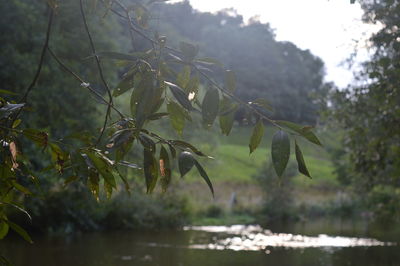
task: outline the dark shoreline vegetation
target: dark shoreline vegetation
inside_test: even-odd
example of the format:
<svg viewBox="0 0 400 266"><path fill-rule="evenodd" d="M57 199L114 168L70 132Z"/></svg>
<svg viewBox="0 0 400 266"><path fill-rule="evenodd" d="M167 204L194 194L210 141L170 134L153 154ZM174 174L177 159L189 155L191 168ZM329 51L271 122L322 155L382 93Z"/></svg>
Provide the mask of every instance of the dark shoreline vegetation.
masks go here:
<svg viewBox="0 0 400 266"><path fill-rule="evenodd" d="M85 1L79 13L79 1L58 1L10 0L0 5L0 81L1 126L0 209L0 240L12 229L26 240L30 240L24 229L34 235L72 235L84 232L122 230L158 231L181 228L186 225L259 224L267 227L278 224L305 223L320 219L350 219L396 227L400 221L400 63L400 4L395 1L377 1L373 4L360 2L364 11L364 21L370 23L383 22L383 28L370 39L374 54L357 75L357 82L342 91L324 81L325 69L321 59L289 42L280 42L275 39L274 29L254 18L247 22L236 11L229 9L214 14L197 12L186 2L171 5L154 1L143 1L144 5L132 5L132 27L107 4L114 1ZM44 43L43 51L38 72L37 61ZM118 118L127 112L134 118ZM79 150L68 151L80 144ZM121 3L119 11L126 11ZM49 38L50 26L54 34Z"/></svg>

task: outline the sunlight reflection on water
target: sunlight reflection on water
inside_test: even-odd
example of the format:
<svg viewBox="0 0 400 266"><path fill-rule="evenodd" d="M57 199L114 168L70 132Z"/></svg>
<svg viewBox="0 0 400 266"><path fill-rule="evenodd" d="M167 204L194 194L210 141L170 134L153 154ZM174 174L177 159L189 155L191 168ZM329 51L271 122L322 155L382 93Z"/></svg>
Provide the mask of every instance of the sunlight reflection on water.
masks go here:
<svg viewBox="0 0 400 266"><path fill-rule="evenodd" d="M330 236L322 234L313 237L309 236L298 235L282 233L273 233L269 230L266 230L257 225L235 225L231 226L189 226L184 228L184 230L198 231L214 233L218 233L222 235L216 238L214 243L204 244L192 244L187 247L194 249L230 250L240 251L243 250L255 251L264 250L268 247L301 248L324 248L335 247L339 248L346 247L356 247L385 246L394 245L394 243L380 241L375 239L334 236ZM226 236L227 234L231 236Z"/></svg>

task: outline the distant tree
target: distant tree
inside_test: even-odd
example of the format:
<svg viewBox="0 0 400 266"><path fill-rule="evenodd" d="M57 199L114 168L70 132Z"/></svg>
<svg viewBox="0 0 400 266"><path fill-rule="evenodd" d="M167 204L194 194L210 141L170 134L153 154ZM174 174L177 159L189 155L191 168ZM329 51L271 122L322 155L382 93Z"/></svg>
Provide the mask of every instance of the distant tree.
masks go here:
<svg viewBox="0 0 400 266"><path fill-rule="evenodd" d="M241 16L237 14L235 10L227 9L214 14L198 12L191 7L188 1L173 5L167 5L157 6L154 13L164 19L160 27L168 33L176 34L182 38L198 43L203 55L210 56L219 60L236 73L237 81L237 96L246 101L250 101L260 98L268 99L275 111L270 115L275 119L285 119L301 123L315 123L317 116L317 106L310 95L318 92L323 88L325 71L323 61L306 50L301 50L292 43L288 42L277 42L274 32L270 25L262 23L255 18L246 23Z"/></svg>
<svg viewBox="0 0 400 266"><path fill-rule="evenodd" d="M344 174L348 177L346 181L352 184L358 193L362 193L370 207L376 214L391 218L400 219L400 153L400 29L400 2L390 0L381 0L377 1L359 1L365 13L363 18L366 23L378 23L383 27L369 39L373 53L372 59L364 63L363 70L358 75L359 82L345 91L337 91L333 94L332 101L334 109L333 114L344 130L344 145L345 149L343 155L349 155L349 160L346 166L342 164L341 169L347 169Z"/></svg>

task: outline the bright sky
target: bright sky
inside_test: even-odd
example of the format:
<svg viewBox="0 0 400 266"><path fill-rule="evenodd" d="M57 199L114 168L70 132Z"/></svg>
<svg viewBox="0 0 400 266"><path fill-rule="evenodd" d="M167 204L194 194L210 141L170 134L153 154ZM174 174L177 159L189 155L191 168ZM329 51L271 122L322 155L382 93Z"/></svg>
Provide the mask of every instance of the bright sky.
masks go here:
<svg viewBox="0 0 400 266"><path fill-rule="evenodd" d="M368 25L362 23L361 18L363 12L358 4L350 4L350 0L189 0L193 7L198 10L203 11L214 12L226 8L232 7L238 11L238 13L244 16L246 22L248 18L258 15L262 22L268 22L274 28L278 40L283 41L290 41L294 43L302 49L308 49L314 54L322 58L325 63L327 72L327 81L333 81L340 87L344 87L352 81L352 73L345 66L340 66L343 61L348 58L353 51L357 40L360 40L358 47L361 51L359 56L360 60L365 59L367 53L365 48L363 47L368 36L378 28L376 26Z"/></svg>

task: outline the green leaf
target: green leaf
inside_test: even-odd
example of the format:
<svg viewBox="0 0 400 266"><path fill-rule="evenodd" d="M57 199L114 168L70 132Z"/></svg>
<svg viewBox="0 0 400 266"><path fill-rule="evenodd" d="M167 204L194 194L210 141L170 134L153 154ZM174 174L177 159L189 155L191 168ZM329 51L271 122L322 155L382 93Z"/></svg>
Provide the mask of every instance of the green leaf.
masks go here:
<svg viewBox="0 0 400 266"><path fill-rule="evenodd" d="M154 107L154 96L155 96L153 75L149 70L143 75L142 79L138 85L138 87L133 90L131 97L131 101L130 103L132 116L136 118L136 127L141 128L147 118L148 114L149 116Z"/></svg>
<svg viewBox="0 0 400 266"><path fill-rule="evenodd" d="M8 233L9 229L9 225L3 220L0 220L0 240L4 238Z"/></svg>
<svg viewBox="0 0 400 266"><path fill-rule="evenodd" d="M225 97L223 97L220 103L220 109L219 122L222 134L223 134L227 136L229 135L234 123L234 116L237 109L238 105L234 104L229 98Z"/></svg>
<svg viewBox="0 0 400 266"><path fill-rule="evenodd" d="M295 142L295 151L296 159L298 166L298 168L299 172L306 176L310 178L312 178L307 168L302 152L300 148L300 146L298 146L296 139Z"/></svg>
<svg viewBox="0 0 400 266"><path fill-rule="evenodd" d="M217 60L213 58L206 57L204 58L196 59L195 62L198 63L209 65L215 65L220 67L223 68L223 64Z"/></svg>
<svg viewBox="0 0 400 266"><path fill-rule="evenodd" d="M194 153L199 156L207 157L212 158L206 155L195 147L189 143L185 142L186 141L176 140L171 140L170 143L174 145L179 146L186 149L186 148L191 150Z"/></svg>
<svg viewBox="0 0 400 266"><path fill-rule="evenodd" d="M285 121L276 121L277 124L287 128L299 134L305 138L309 141L320 146L322 146L322 144L321 143L317 137L311 130L312 127L308 126L301 126L291 122Z"/></svg>
<svg viewBox="0 0 400 266"><path fill-rule="evenodd" d="M91 192L97 201L99 201L99 181L100 181L98 173L93 170L95 169L90 169L89 172L87 184Z"/></svg>
<svg viewBox="0 0 400 266"><path fill-rule="evenodd" d="M249 145L250 153L251 154L259 145L264 135L264 126L262 120L263 119L259 119L253 130Z"/></svg>
<svg viewBox="0 0 400 266"><path fill-rule="evenodd" d="M156 185L158 177L158 165L153 153L150 151L146 149L144 149L144 160L143 164L144 166L145 182L146 180L147 193L151 193L154 189Z"/></svg>
<svg viewBox="0 0 400 266"><path fill-rule="evenodd" d="M198 53L199 49L199 47L189 43L185 42L181 42L180 45L180 49L186 62L190 62L195 58Z"/></svg>
<svg viewBox="0 0 400 266"><path fill-rule="evenodd" d="M182 177L183 177L191 170L194 165L196 160L195 160L193 156L190 152L185 151L180 154L178 159L179 169L181 176Z"/></svg>
<svg viewBox="0 0 400 266"><path fill-rule="evenodd" d="M236 88L236 78L234 72L230 70L226 70L225 75L225 86L229 91L234 92Z"/></svg>
<svg viewBox="0 0 400 266"><path fill-rule="evenodd" d="M12 127L13 129L18 127L18 125L23 121L20 119L18 119L14 121L12 125Z"/></svg>
<svg viewBox="0 0 400 266"><path fill-rule="evenodd" d="M185 123L185 117L186 117L185 113L186 111L180 106L175 102L171 101L167 103L167 110L169 114L170 120L172 126L179 135L182 135L183 130Z"/></svg>
<svg viewBox="0 0 400 266"><path fill-rule="evenodd" d="M219 118L219 122L222 134L226 135L227 136L229 135L233 126L234 122L234 112L232 112L226 115L221 115Z"/></svg>
<svg viewBox="0 0 400 266"><path fill-rule="evenodd" d="M2 89L0 89L0 94L13 95L17 95L19 94L8 90Z"/></svg>
<svg viewBox="0 0 400 266"><path fill-rule="evenodd" d="M23 186L15 181L12 182L13 187L24 194L29 195L33 194L32 193L29 189Z"/></svg>
<svg viewBox="0 0 400 266"><path fill-rule="evenodd" d="M170 89L172 93L176 99L183 107L189 111L194 110L194 109L189 99L188 98L188 94L185 92L178 86L177 85L170 82L165 81L165 83Z"/></svg>
<svg viewBox="0 0 400 266"><path fill-rule="evenodd" d="M44 147L47 146L48 140L48 134L45 132L40 131L36 129L24 129L23 131L23 135L27 138L33 141L36 145L40 147Z"/></svg>
<svg viewBox="0 0 400 266"><path fill-rule="evenodd" d="M140 134L139 136L139 140L143 147L153 153L157 152L156 151L156 145L154 141L151 138L144 134Z"/></svg>
<svg viewBox="0 0 400 266"><path fill-rule="evenodd" d="M206 182L214 198L214 191L212 183L208 176L206 172L197 160L195 160L195 164L198 171L203 178Z"/></svg>
<svg viewBox="0 0 400 266"><path fill-rule="evenodd" d="M129 74L131 75L127 75L124 79L123 78L113 91L113 96L116 97L117 97L121 95L134 87L134 76L133 74Z"/></svg>
<svg viewBox="0 0 400 266"><path fill-rule="evenodd" d="M279 177L281 177L286 167L289 160L290 152L290 143L289 138L286 132L279 130L279 131L275 133L272 140L271 151L273 165L276 172Z"/></svg>
<svg viewBox="0 0 400 266"><path fill-rule="evenodd" d="M115 179L112 173L113 167L112 162L106 157L99 152L90 150L89 149L86 153L92 163L96 169L104 179L111 187L116 188L116 184Z"/></svg>
<svg viewBox="0 0 400 266"><path fill-rule="evenodd" d="M189 66L184 66L182 71L178 74L176 82L177 82L177 85L184 89L188 87L187 86L190 80L191 71L191 67Z"/></svg>
<svg viewBox="0 0 400 266"><path fill-rule="evenodd" d="M33 242L29 235L23 228L16 224L12 222L7 220L8 221L6 221L11 228L13 230L18 234L25 240L30 243L34 243Z"/></svg>
<svg viewBox="0 0 400 266"><path fill-rule="evenodd" d="M210 88L206 93L203 100L202 105L202 111L203 123L205 127L206 128L210 128L214 122L218 114L219 110L219 94L217 89L213 88Z"/></svg>
<svg viewBox="0 0 400 266"><path fill-rule="evenodd" d="M160 166L161 180L160 180L163 192L165 192L167 189L171 181L171 172L172 174L169 156L167 150L162 145L160 152Z"/></svg>

